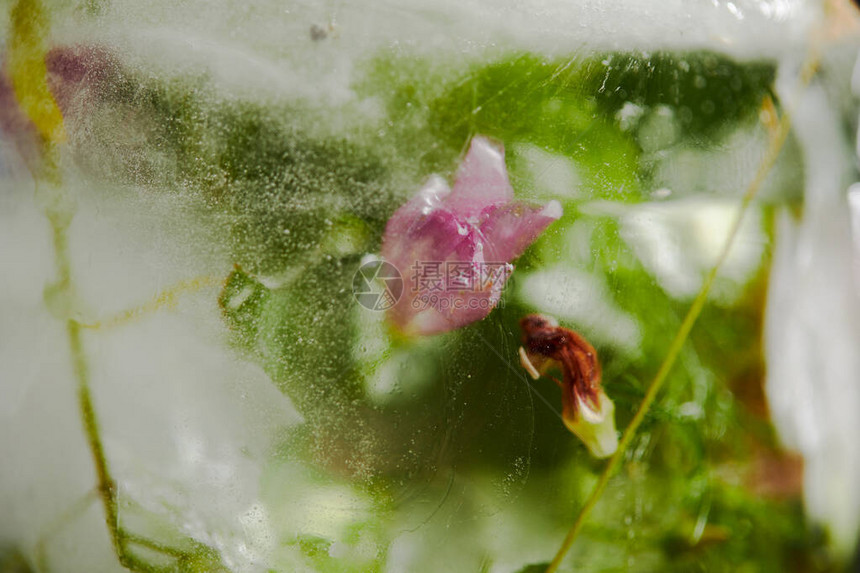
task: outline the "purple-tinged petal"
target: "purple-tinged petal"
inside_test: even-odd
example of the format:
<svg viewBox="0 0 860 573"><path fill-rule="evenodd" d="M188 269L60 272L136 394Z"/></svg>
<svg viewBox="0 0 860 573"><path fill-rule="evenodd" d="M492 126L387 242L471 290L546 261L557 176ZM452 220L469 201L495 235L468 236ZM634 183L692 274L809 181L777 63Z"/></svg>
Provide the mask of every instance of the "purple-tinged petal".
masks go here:
<svg viewBox="0 0 860 573"><path fill-rule="evenodd" d="M0 129L9 136L9 140L14 144L24 162L32 169L39 157L40 151L40 140L35 127L19 106L12 86L5 72L0 75Z"/></svg>
<svg viewBox="0 0 860 573"><path fill-rule="evenodd" d="M408 234L411 230L422 223L423 218L442 207L443 200L452 192L443 178L433 175L425 185L417 192L415 196L397 210L388 221L385 229L384 240L387 244L391 240L399 241L398 237Z"/></svg>
<svg viewBox="0 0 860 573"><path fill-rule="evenodd" d="M477 229L472 228L462 239L454 252L443 260L422 258L413 254L408 257L409 265L397 268L407 268L405 296L389 311L392 322L406 334L430 335L454 330L486 317L499 302L505 282L513 270L513 265L506 263L487 263L484 257L484 243ZM427 268L432 268L438 273L436 282L427 273ZM434 267L427 267L429 260Z"/></svg>
<svg viewBox="0 0 860 573"><path fill-rule="evenodd" d="M543 206L534 206L522 203L510 203L493 208L489 212L486 220L479 226L486 243L485 259L489 261L510 261L522 254L525 250L551 223L560 218L563 212L560 204L556 201L552 201Z"/></svg>
<svg viewBox="0 0 860 573"><path fill-rule="evenodd" d="M435 209L424 215L419 214L411 219L401 217L400 210L395 214L386 229L381 252L383 258L395 265L405 276L416 263L422 262L445 261L455 253L465 254L471 261L471 254L474 250L474 230L469 224L459 220L456 216L444 209Z"/></svg>
<svg viewBox="0 0 860 573"><path fill-rule="evenodd" d="M492 288L486 291L476 292L466 291L457 294L447 293L435 297L437 302L430 301L437 306L421 310L414 316L406 333L429 335L442 333L457 329L485 318L500 301L502 284L494 284ZM425 301L421 298L417 298L421 304Z"/></svg>
<svg viewBox="0 0 860 573"><path fill-rule="evenodd" d="M451 195L445 201L446 208L463 217L472 217L478 215L489 206L507 202L513 200L513 191L509 182L505 165L503 148L497 147L484 137L476 136L472 140L469 150L458 171Z"/></svg>
<svg viewBox="0 0 860 573"><path fill-rule="evenodd" d="M393 324L407 334L433 334L450 331L486 317L499 302L504 285L513 270L510 261L521 254L550 223L562 215L561 205L554 201L542 207L510 202L513 196L506 172L503 150L482 137L475 137L458 173L454 189L450 191L442 178L434 177L413 198L394 213L387 225L383 239L382 256L397 267L403 275L406 285L404 295L388 312Z"/></svg>
<svg viewBox="0 0 860 573"><path fill-rule="evenodd" d="M87 115L94 103L112 90L119 80L120 66L115 56L107 48L87 45L57 46L49 50L45 57L48 86L62 114L66 130L73 124L68 119ZM9 135L27 165L33 169L39 160L41 152L40 138L37 128L21 109L4 65L0 73L0 129Z"/></svg>
<svg viewBox="0 0 860 573"><path fill-rule="evenodd" d="M483 261L483 246L478 231L471 224L459 220L447 210L438 209L423 217L405 233L396 238L385 237L382 252L383 258L395 265L403 275L405 283L404 295L390 311L390 317L396 326L405 332L415 334L429 334L451 330L476 319L463 323L458 320L458 310L454 308L453 299L461 296L446 289L448 263L479 263ZM439 312L442 307L451 312ZM487 306L487 314L492 306Z"/></svg>
<svg viewBox="0 0 860 573"><path fill-rule="evenodd" d="M64 116L73 113L86 113L86 105L115 88L121 77L121 67L115 55L107 48L96 45L72 45L52 48L47 54L45 60L48 71L48 79L49 85Z"/></svg>

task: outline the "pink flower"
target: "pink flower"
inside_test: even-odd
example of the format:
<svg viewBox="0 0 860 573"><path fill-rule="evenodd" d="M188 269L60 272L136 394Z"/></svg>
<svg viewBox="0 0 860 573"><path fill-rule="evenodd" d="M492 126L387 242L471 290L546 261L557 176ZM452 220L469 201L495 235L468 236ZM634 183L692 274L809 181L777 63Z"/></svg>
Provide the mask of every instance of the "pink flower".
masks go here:
<svg viewBox="0 0 860 573"><path fill-rule="evenodd" d="M502 288L513 269L510 261L522 254L547 226L562 215L562 208L556 200L540 207L513 201L513 192L507 176L503 150L481 136L473 138L469 151L459 169L452 190L441 177L433 176L413 198L397 210L388 222L383 239L382 256L397 267L406 279L404 295L389 312L392 322L406 334L434 334L452 330L484 318L500 300Z"/></svg>

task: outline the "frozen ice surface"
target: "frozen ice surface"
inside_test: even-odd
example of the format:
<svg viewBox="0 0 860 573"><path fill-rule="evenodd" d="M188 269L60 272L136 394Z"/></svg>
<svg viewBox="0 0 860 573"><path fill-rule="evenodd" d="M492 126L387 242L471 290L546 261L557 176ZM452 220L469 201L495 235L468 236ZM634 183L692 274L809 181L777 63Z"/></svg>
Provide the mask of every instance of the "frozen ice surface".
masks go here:
<svg viewBox="0 0 860 573"><path fill-rule="evenodd" d="M131 522L139 507L163 517L188 536L216 547L237 570L258 570L242 546L255 541L246 535L239 517L257 508L259 473L276 431L302 421L287 397L276 390L261 369L226 347L227 332L219 318L212 286L186 297L173 314L156 313L103 332L97 330L84 338L106 451L114 471L123 478L117 492L121 508L128 501ZM0 199L0 239L2 264L16 272L4 273L0 355L4 365L0 419L0 456L3 460L0 535L28 547L35 544L60 512L93 489L91 459L82 435L68 348L61 323L46 310L41 287L53 279L50 228L33 200L33 182L24 178L6 186ZM225 263L217 254L190 259L186 241L194 235L193 225L175 204L140 196L119 206L112 198L69 184L78 196L77 211L69 236L79 298L91 303L74 310L86 323L145 303L171 283ZM106 534L100 512L89 509L82 524L61 535L59 554L74 537L83 548L66 556L65 567L104 571L118 568L107 546L93 543Z"/></svg>
<svg viewBox="0 0 860 573"><path fill-rule="evenodd" d="M351 84L359 73L355 66L381 48L446 57L473 59L515 50L557 56L588 51L610 51L675 49L686 50L711 49L745 58L770 58L802 45L808 31L822 10L818 3L795 0L715 0L655 2L640 0L565 3L552 0L497 1L489 11L485 2L445 0L430 3L414 1L304 2L239 4L198 1L184 2L113 0L93 24L59 2L55 35L64 43L97 40L117 47L128 61L168 75L198 74L204 69L228 90L264 99L289 96L337 106L353 99ZM314 41L310 34L314 26L326 31L324 39Z"/></svg>
<svg viewBox="0 0 860 573"><path fill-rule="evenodd" d="M580 331L599 348L607 392L616 404L619 429L628 421L727 236L740 196L763 157L769 138L763 97L774 95L779 112L792 108L798 61L827 11L821 3L796 0L609 1L507 0L300 2L110 1L79 2L49 1L50 46L100 46L118 65L107 87L92 86L66 110L70 142L61 152L62 188L76 209L68 234L73 290L55 296L55 244L12 132L0 139L0 520L0 544L19 547L35 570L40 546L55 571L120 571L97 498L58 528L56 518L93 490L96 478L81 422L64 319L78 320L107 462L115 479L120 523L143 537L211 550L229 571L514 571L549 560L601 470L557 419L560 397L549 379L530 383L516 364L517 320L527 312L546 312ZM751 469L783 455L768 442L771 421L754 415L764 399L748 389L762 379L761 323L766 289L767 400L782 441L804 455L803 496L813 522L823 524L843 554L849 552L858 528L858 357L859 193L845 191L857 178L838 107L854 105L820 91L847 82L821 79L799 103L794 136L742 225L704 313L665 387L567 564L587 570L654 571L695 565L741 569L749 560L784 559L790 545L817 548L802 515L790 503L802 493L786 485L788 502L748 486ZM385 321L355 306L349 289L356 265L378 249L387 218L434 172L450 180L469 140L483 134L504 143L514 196L539 205L559 200L565 212L519 260L500 309L468 328L417 341L403 341ZM4 46L12 25L4 15L0 28ZM769 83L774 68L782 75L774 94Z"/></svg>

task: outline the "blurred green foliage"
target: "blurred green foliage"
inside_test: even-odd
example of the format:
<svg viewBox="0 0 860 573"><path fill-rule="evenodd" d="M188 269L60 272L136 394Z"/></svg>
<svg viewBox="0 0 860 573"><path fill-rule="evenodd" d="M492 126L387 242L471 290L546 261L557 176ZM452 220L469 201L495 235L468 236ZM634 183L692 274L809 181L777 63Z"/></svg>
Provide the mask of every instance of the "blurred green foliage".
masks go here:
<svg viewBox="0 0 860 573"><path fill-rule="evenodd" d="M221 100L205 87L147 81L125 75L106 100L105 120L127 105L141 137L102 169L125 181L177 189L197 195L224 228L223 237L237 264L218 300L237 347L255 358L305 417L305 424L285 437L266 478L268 501L275 506L291 493L290 464L312 467L318 483L336 482L374 498L376 521L354 525L379 544L375 556L354 562L355 570L379 569L393 539L417 529L424 545L415 558L429 572L441 546L457 570L475 570L493 563L538 563L552 554L601 468L559 421L560 392L552 382L527 380L517 363L518 319L533 310L521 295L522 276L555 265L573 266L607 284L611 305L634 319L643 341L635 353L608 343L598 344L607 392L615 400L619 429L628 423L680 324L688 303L670 297L624 241L617 217L585 208L598 199L633 206L650 196L638 123L624 123L665 105L681 127L675 145L715 148L736 130L754 130L763 97L770 95L775 68L765 63L738 63L711 53L605 54L550 61L527 53L451 70L417 57L384 55L369 63L355 89L360 98L377 101L385 111L385 129L334 137L317 135L307 125L323 120L308 109ZM662 393L566 563L573 571L826 571L816 554L824 539L808 530L796 492L770 492L750 477L768 460L784 461L762 403L761 324L767 258L733 305L706 307ZM349 286L362 254L378 250L387 217L434 171L450 178L471 136L484 134L505 143L516 194L529 201L537 184L517 155L526 144L573 162L581 181L576 192L561 198L566 214L520 259L504 305L484 320L459 331L420 341L404 341L354 303ZM358 540L306 534L282 542L297 550L304 565L320 571L343 570L343 560L332 559L333 546L357 556ZM571 257L568 230L583 222L586 259ZM476 535L480 527L497 527L498 531ZM397 188L404 181L415 181L415 188Z"/></svg>

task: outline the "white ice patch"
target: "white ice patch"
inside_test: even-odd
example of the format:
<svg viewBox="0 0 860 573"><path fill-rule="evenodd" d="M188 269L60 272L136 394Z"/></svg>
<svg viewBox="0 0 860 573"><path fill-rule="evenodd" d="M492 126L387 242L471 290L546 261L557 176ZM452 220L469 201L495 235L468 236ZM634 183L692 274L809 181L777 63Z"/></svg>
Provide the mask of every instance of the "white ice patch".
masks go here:
<svg viewBox="0 0 860 573"><path fill-rule="evenodd" d="M853 241L854 245L854 255L853 259L855 271L855 281L860 286L860 183L855 183L850 188L848 194L848 200L850 211Z"/></svg>
<svg viewBox="0 0 860 573"><path fill-rule="evenodd" d="M217 284L180 296L179 305L146 312L130 322L101 330L82 328L83 351L89 367L90 383L107 459L117 482L121 509L126 502L166 518L187 535L218 548L226 561L239 564L238 571L257 571L254 554L245 544L241 519L256 500L259 476L278 432L302 421L297 411L258 366L236 355L228 346L229 333L220 318ZM3 365L0 388L0 456L4 468L0 502L0 538L31 548L57 516L95 485L92 459L84 438L66 330L63 322L50 315L43 301L43 289L54 277L54 253L47 221L34 203L32 181L22 180L6 187L0 197L0 263L15 272L0 273L4 303L0 308L0 361ZM132 189L95 189L68 183L78 198L78 209L68 233L73 279L82 306L71 310L103 319L121 310L151 302L154 296L177 280L191 278L205 266L218 270L218 257L188 221L187 203L174 195L140 196ZM49 550L62 554L63 540L87 530L86 552L69 551L63 565L70 570L110 571L117 566L110 550L99 503L63 530Z"/></svg>
<svg viewBox="0 0 860 573"><path fill-rule="evenodd" d="M637 353L641 343L641 332L637 323L632 317L617 307L611 299L607 285L599 278L594 275L571 268L566 265L559 265L548 269L534 272L521 277L516 293L527 304L535 308L538 312L557 317L563 322L575 324L577 329L587 334L588 338L596 342L609 344L633 354Z"/></svg>
<svg viewBox="0 0 860 573"><path fill-rule="evenodd" d="M778 214L776 233L777 242L770 279L765 329L765 346L768 370L765 388L773 420L784 443L804 455L804 492L807 509L812 519L827 526L836 550L845 557L853 550L860 527L860 453L857 442L860 429L860 288L852 269L853 251L850 212L845 190L850 180L853 162L838 118L823 89L814 83L800 91L796 81L796 67L788 63L780 69L779 93L794 110L794 128L804 156L806 196L803 217L797 221L786 210Z"/></svg>
<svg viewBox="0 0 860 573"><path fill-rule="evenodd" d="M563 2L556 0L501 0L490 5L480 0L440 0L430 3L413 0L360 0L349 2L308 2L297 0L284 2L220 3L198 0L178 3L170 0L116 0L92 24L71 15L59 18L55 36L70 43L98 38L119 48L126 60L160 74L205 73L228 90L264 99L300 99L312 104L339 105L355 100L353 88L363 70L362 64L381 50L431 55L435 61L477 58L518 49L554 56L580 53L584 45L594 50L712 49L742 57L769 58L781 53L786 45L802 45L819 9L817 4L802 0L746 0L703 2L629 0L614 2ZM380 110L365 106L361 112L375 116Z"/></svg>
<svg viewBox="0 0 860 573"><path fill-rule="evenodd" d="M535 199L556 198L568 199L580 196L579 189L581 181L578 175L573 161L564 155L550 153L537 146L520 144L513 147L513 153L519 162L523 162L530 177L529 183L534 186Z"/></svg>
<svg viewBox="0 0 860 573"><path fill-rule="evenodd" d="M700 290L705 276L715 263L729 238L729 234L739 211L739 200L733 199L689 199L640 204L625 211L621 218L621 235L649 272L657 278L661 286L674 298L692 299ZM741 294L745 285L760 266L767 239L761 227L760 214L755 210L749 210L745 215L728 255L720 270L711 296L721 304L729 304Z"/></svg>

